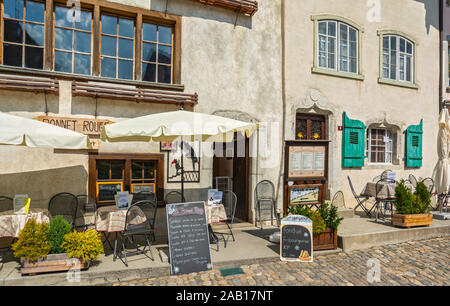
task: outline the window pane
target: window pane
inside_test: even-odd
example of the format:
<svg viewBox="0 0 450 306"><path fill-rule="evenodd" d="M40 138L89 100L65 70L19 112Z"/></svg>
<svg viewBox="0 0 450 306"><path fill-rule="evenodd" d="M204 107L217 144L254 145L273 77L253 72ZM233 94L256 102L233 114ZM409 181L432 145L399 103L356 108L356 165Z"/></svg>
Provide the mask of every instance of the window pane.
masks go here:
<svg viewBox="0 0 450 306"><path fill-rule="evenodd" d="M356 42L350 42L350 56L353 57L357 57L357 46Z"/></svg>
<svg viewBox="0 0 450 306"><path fill-rule="evenodd" d="M91 53L91 34L82 32L75 31L74 34L75 35L74 40L74 50L80 52Z"/></svg>
<svg viewBox="0 0 450 306"><path fill-rule="evenodd" d="M319 140L317 139L322 139L322 121L316 120L311 120L311 132L310 139Z"/></svg>
<svg viewBox="0 0 450 306"><path fill-rule="evenodd" d="M23 47L14 45L4 44L3 53L4 51L3 58L3 63L4 65L17 66L21 67L22 65L22 48Z"/></svg>
<svg viewBox="0 0 450 306"><path fill-rule="evenodd" d="M23 0L4 0L4 17L11 18L19 19L23 19L23 13L24 5Z"/></svg>
<svg viewBox="0 0 450 306"><path fill-rule="evenodd" d="M328 53L328 68L333 69L335 69L335 54L333 53Z"/></svg>
<svg viewBox="0 0 450 306"><path fill-rule="evenodd" d="M55 48L58 49L68 50L72 50L72 32L71 30L61 29L57 28L56 30L55 28Z"/></svg>
<svg viewBox="0 0 450 306"><path fill-rule="evenodd" d="M107 161L97 160L97 179L104 180L109 179L110 163L111 162Z"/></svg>
<svg viewBox="0 0 450 306"><path fill-rule="evenodd" d="M133 40L125 39L119 39L119 57L124 58L133 59L134 51L133 45L134 46Z"/></svg>
<svg viewBox="0 0 450 306"><path fill-rule="evenodd" d="M319 33L322 34L326 35L327 33L327 22L319 22L318 27Z"/></svg>
<svg viewBox="0 0 450 306"><path fill-rule="evenodd" d="M142 78L144 81L155 82L156 82L156 66L155 64L151 64L143 63L142 68Z"/></svg>
<svg viewBox="0 0 450 306"><path fill-rule="evenodd" d="M156 42L156 40L157 34L156 36L157 30L157 26L153 24L145 23L143 23L143 40Z"/></svg>
<svg viewBox="0 0 450 306"><path fill-rule="evenodd" d="M150 179L154 178L154 164L149 162L145 162L147 163L144 163L144 179Z"/></svg>
<svg viewBox="0 0 450 306"><path fill-rule="evenodd" d="M25 50L25 67L39 69L43 69L43 48L26 47Z"/></svg>
<svg viewBox="0 0 450 306"><path fill-rule="evenodd" d="M412 64L411 66L412 57L410 56L406 56L406 81L410 81L412 80L411 78L412 70L411 72Z"/></svg>
<svg viewBox="0 0 450 306"><path fill-rule="evenodd" d="M171 50L172 48L168 46L159 45L158 48L158 62L161 63L171 64Z"/></svg>
<svg viewBox="0 0 450 306"><path fill-rule="evenodd" d="M321 51L325 52L326 50L326 37L324 36L319 36L319 51Z"/></svg>
<svg viewBox="0 0 450 306"><path fill-rule="evenodd" d="M101 22L102 33L105 34L117 35L117 18L112 16L106 15L102 15Z"/></svg>
<svg viewBox="0 0 450 306"><path fill-rule="evenodd" d="M122 179L123 174L124 162L122 161L111 161L111 179Z"/></svg>
<svg viewBox="0 0 450 306"><path fill-rule="evenodd" d="M44 26L40 25L33 24L27 23L26 26L26 44L34 45L39 46L44 46Z"/></svg>
<svg viewBox="0 0 450 306"><path fill-rule="evenodd" d="M118 73L118 78L123 79L133 79L133 61L119 60Z"/></svg>
<svg viewBox="0 0 450 306"><path fill-rule="evenodd" d="M88 75L92 74L91 73L91 56L88 55L74 54L74 73Z"/></svg>
<svg viewBox="0 0 450 306"><path fill-rule="evenodd" d="M129 19L127 19L119 18L119 35L121 36L133 38L134 36L134 21Z"/></svg>
<svg viewBox="0 0 450 306"><path fill-rule="evenodd" d="M401 52L405 52L405 40L401 38L400 39L400 50Z"/></svg>
<svg viewBox="0 0 450 306"><path fill-rule="evenodd" d="M307 131L307 120L305 119L297 119L296 122L296 136L295 134L296 139L306 139L308 138Z"/></svg>
<svg viewBox="0 0 450 306"><path fill-rule="evenodd" d="M404 75L405 69L404 65L405 63L405 59L403 54L400 54L399 73L400 74L399 77L400 80L405 80L405 73Z"/></svg>
<svg viewBox="0 0 450 306"><path fill-rule="evenodd" d="M171 83L171 67L169 66L158 65L158 82L161 83Z"/></svg>
<svg viewBox="0 0 450 306"><path fill-rule="evenodd" d="M327 67L326 57L326 53L324 52L319 52L319 66L322 67Z"/></svg>
<svg viewBox="0 0 450 306"><path fill-rule="evenodd" d="M391 48L392 50L396 50L397 48L396 46L397 38L393 36L390 37Z"/></svg>
<svg viewBox="0 0 450 306"><path fill-rule="evenodd" d="M335 37L336 35L336 23L334 22L328 22L328 35L331 36Z"/></svg>
<svg viewBox="0 0 450 306"><path fill-rule="evenodd" d="M143 60L145 61L149 61L156 62L156 44L147 43L143 43Z"/></svg>
<svg viewBox="0 0 450 306"><path fill-rule="evenodd" d="M132 179L142 179L142 163L138 162L132 162L132 166L131 164L132 170Z"/></svg>
<svg viewBox="0 0 450 306"><path fill-rule="evenodd" d="M12 21L8 20L4 20L4 40L10 42L22 43L23 41L23 27L22 29L23 24L20 22Z"/></svg>
<svg viewBox="0 0 450 306"><path fill-rule="evenodd" d="M389 49L389 37L385 36L384 38L383 36L383 48L385 49Z"/></svg>
<svg viewBox="0 0 450 306"><path fill-rule="evenodd" d="M80 18L75 20L75 28L77 29L91 31L92 27L92 13L87 11L81 11L79 15L76 15Z"/></svg>
<svg viewBox="0 0 450 306"><path fill-rule="evenodd" d="M356 42L357 38L356 40L356 33L357 33L355 29L349 28L349 40L355 42Z"/></svg>
<svg viewBox="0 0 450 306"><path fill-rule="evenodd" d="M101 54L104 55L112 56L116 56L117 52L116 50L117 46L117 40L115 37L103 36L102 35L101 44Z"/></svg>
<svg viewBox="0 0 450 306"><path fill-rule="evenodd" d="M408 54L412 54L412 44L408 42L407 43L407 47L406 51Z"/></svg>
<svg viewBox="0 0 450 306"><path fill-rule="evenodd" d="M395 51L391 51L391 54L390 59L391 61L390 70L391 68L390 75L391 73L390 78L395 80L396 78L396 53Z"/></svg>
<svg viewBox="0 0 450 306"><path fill-rule="evenodd" d="M328 52L331 53L335 53L335 38L330 38L329 36L328 41Z"/></svg>
<svg viewBox="0 0 450 306"><path fill-rule="evenodd" d="M55 8L55 25L58 26L68 27L72 28L73 20L73 10L70 9L65 7L57 6Z"/></svg>
<svg viewBox="0 0 450 306"><path fill-rule="evenodd" d="M31 1L26 1L26 20L29 21L39 22L44 23L45 15L45 8L44 3L35 2Z"/></svg>
<svg viewBox="0 0 450 306"><path fill-rule="evenodd" d="M357 71L357 62L356 58L351 58L350 61L350 69L349 71L353 73L356 73Z"/></svg>
<svg viewBox="0 0 450 306"><path fill-rule="evenodd" d="M172 28L170 27L159 26L158 29L158 42L168 44L172 44Z"/></svg>
<svg viewBox="0 0 450 306"><path fill-rule="evenodd" d="M55 71L66 72L71 73L72 71L72 53L68 52L65 52L55 51Z"/></svg>
<svg viewBox="0 0 450 306"><path fill-rule="evenodd" d="M340 39L344 40L348 40L347 30L348 28L346 25L342 24L340 24Z"/></svg>
<svg viewBox="0 0 450 306"><path fill-rule="evenodd" d="M115 59L107 58L106 57L101 59L101 76L105 77L116 78L116 61Z"/></svg>

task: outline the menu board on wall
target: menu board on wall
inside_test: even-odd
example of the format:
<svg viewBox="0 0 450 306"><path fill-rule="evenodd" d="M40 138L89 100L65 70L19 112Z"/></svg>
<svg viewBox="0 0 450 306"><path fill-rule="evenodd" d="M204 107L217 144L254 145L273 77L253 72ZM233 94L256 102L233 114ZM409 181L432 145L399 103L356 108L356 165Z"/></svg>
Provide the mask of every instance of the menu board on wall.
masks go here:
<svg viewBox="0 0 450 306"><path fill-rule="evenodd" d="M312 185L294 185L289 187L289 205L307 204L311 204L320 203L321 201L320 197L321 193L321 185L314 184Z"/></svg>
<svg viewBox="0 0 450 306"><path fill-rule="evenodd" d="M289 146L289 167L288 177L321 177L325 176L325 146Z"/></svg>

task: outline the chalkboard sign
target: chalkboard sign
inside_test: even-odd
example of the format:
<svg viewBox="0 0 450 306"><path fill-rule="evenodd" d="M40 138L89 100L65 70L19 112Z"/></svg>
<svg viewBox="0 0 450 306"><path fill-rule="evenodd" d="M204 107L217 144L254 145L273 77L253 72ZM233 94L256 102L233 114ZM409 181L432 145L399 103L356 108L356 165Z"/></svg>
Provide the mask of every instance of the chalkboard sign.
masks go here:
<svg viewBox="0 0 450 306"><path fill-rule="evenodd" d="M312 262L313 258L312 249L313 251L312 226L312 221L307 217L296 215L292 215L282 219L281 224L280 255L280 259L284 261L297 261Z"/></svg>
<svg viewBox="0 0 450 306"><path fill-rule="evenodd" d="M132 184L131 187L132 188L131 192L137 194L135 193L144 192L150 192L154 193L155 191L155 184L151 183L153 184Z"/></svg>
<svg viewBox="0 0 450 306"><path fill-rule="evenodd" d="M122 182L98 182L97 185L97 202L99 203L110 202L114 202L115 200L115 195L123 190L123 187Z"/></svg>
<svg viewBox="0 0 450 306"><path fill-rule="evenodd" d="M177 275L203 271L212 269L208 228L206 220L205 207L205 202L187 202L189 203L171 204L166 205L170 256L171 272L172 275Z"/></svg>

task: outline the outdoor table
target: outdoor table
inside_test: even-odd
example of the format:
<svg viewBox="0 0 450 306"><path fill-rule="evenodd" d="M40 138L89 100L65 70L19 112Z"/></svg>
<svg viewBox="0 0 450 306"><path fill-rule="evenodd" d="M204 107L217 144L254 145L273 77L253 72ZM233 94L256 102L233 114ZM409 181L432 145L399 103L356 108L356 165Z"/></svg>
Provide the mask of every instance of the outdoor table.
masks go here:
<svg viewBox="0 0 450 306"><path fill-rule="evenodd" d="M50 212L46 209L35 208L31 208L28 214L21 215L15 214L13 210L5 211L0 213L0 238L18 238L20 232L24 227L27 222L31 219L35 219L37 223L50 222Z"/></svg>

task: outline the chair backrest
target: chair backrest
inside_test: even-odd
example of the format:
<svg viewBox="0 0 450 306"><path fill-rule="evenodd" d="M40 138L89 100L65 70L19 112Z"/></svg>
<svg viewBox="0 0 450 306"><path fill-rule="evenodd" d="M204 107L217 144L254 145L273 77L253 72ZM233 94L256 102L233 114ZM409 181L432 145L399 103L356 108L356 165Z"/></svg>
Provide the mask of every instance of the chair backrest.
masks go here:
<svg viewBox="0 0 450 306"><path fill-rule="evenodd" d="M233 224L237 201L237 197L235 193L231 191L227 190L228 191L223 191L222 202L224 206L228 220L232 222Z"/></svg>
<svg viewBox="0 0 450 306"><path fill-rule="evenodd" d="M94 198L88 195L82 194L76 196L77 200L77 217L81 217L84 213L89 212L96 212L97 208L97 206L96 202Z"/></svg>
<svg viewBox="0 0 450 306"><path fill-rule="evenodd" d="M357 195L355 191L351 180L349 176L347 176L350 187L352 192L355 197L357 197Z"/></svg>
<svg viewBox="0 0 450 306"><path fill-rule="evenodd" d="M267 180L262 180L256 185L255 190L256 200L269 200L267 199L273 200L275 196L275 189L274 185L271 181Z"/></svg>
<svg viewBox="0 0 450 306"><path fill-rule="evenodd" d="M381 175L380 178L380 179L384 179L388 178L388 174L393 171L389 169L385 170L384 170Z"/></svg>
<svg viewBox="0 0 450 306"><path fill-rule="evenodd" d="M48 209L52 217L57 217L55 216L60 215L64 218L70 223L74 224L77 213L77 199L75 195L66 192L62 192L55 195L51 198L49 202Z"/></svg>
<svg viewBox="0 0 450 306"><path fill-rule="evenodd" d="M14 200L11 198L4 196L0 196L0 212L8 211L13 210L14 210Z"/></svg>
<svg viewBox="0 0 450 306"><path fill-rule="evenodd" d="M153 201L157 202L156 196L153 192L147 191L143 191L133 194L132 204L145 200Z"/></svg>
<svg viewBox="0 0 450 306"><path fill-rule="evenodd" d="M165 203L168 204L178 203L182 203L187 202L181 192L177 191L171 191L165 195Z"/></svg>
<svg viewBox="0 0 450 306"><path fill-rule="evenodd" d="M425 178L422 182L424 183L430 193L433 193L434 186L434 182L432 178Z"/></svg>
<svg viewBox="0 0 450 306"><path fill-rule="evenodd" d="M155 201L145 200L134 203L130 206L127 211L125 224L124 233L146 233L151 232L154 228L156 216L157 209L157 205Z"/></svg>
<svg viewBox="0 0 450 306"><path fill-rule="evenodd" d="M417 183L417 180L413 174L410 174L408 177L409 182L411 183L413 187L416 187Z"/></svg>
<svg viewBox="0 0 450 306"><path fill-rule="evenodd" d="M337 191L334 196L331 203L333 206L337 206L339 208L344 208L345 206L344 196L342 191Z"/></svg>
<svg viewBox="0 0 450 306"><path fill-rule="evenodd" d="M375 183L381 179L381 175L379 175L375 176L372 180L372 182L376 182Z"/></svg>
<svg viewBox="0 0 450 306"><path fill-rule="evenodd" d="M381 184L386 184L390 183L395 184L395 180L394 180L387 178L382 178L376 183L376 187L375 191L376 193L376 197L375 195L376 200L380 200L379 195L382 188Z"/></svg>

